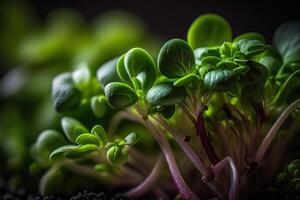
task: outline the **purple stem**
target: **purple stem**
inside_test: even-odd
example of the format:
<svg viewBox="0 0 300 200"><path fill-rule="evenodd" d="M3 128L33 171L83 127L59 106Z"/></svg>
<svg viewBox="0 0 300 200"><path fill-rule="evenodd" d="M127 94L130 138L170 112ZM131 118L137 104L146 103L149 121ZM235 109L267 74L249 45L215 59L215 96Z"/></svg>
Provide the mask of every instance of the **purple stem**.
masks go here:
<svg viewBox="0 0 300 200"><path fill-rule="evenodd" d="M145 180L137 186L124 193L124 196L130 199L133 199L141 197L143 195L149 191L155 182L159 177L160 173L161 175L162 162L162 158L163 157L159 156L151 172Z"/></svg>
<svg viewBox="0 0 300 200"><path fill-rule="evenodd" d="M213 167L213 171L216 175L220 173L222 169L224 169L226 166L226 164L229 164L230 168L231 176L230 174L231 180L231 182L229 192L229 200L236 200L238 199L238 195L239 179L238 172L236 166L234 162L230 156L228 156L222 160L217 164Z"/></svg>
<svg viewBox="0 0 300 200"><path fill-rule="evenodd" d="M200 112L197 118L197 120L195 126L198 134L200 138L206 153L210 161L213 165L217 165L216 164L221 161L220 160L217 155L215 151L214 150L213 146L211 144L206 132L205 123L203 115L203 112Z"/></svg>

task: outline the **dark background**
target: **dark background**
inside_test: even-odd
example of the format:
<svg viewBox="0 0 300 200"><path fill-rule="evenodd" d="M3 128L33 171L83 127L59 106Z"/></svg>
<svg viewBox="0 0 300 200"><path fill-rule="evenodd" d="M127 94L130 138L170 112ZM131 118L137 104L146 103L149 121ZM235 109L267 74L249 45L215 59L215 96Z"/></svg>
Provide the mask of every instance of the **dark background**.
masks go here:
<svg viewBox="0 0 300 200"><path fill-rule="evenodd" d="M185 38L187 29L193 20L201 14L210 12L219 14L223 16L228 20L232 27L235 35L245 32L253 31L261 33L266 37L268 42L271 42L272 36L277 27L284 22L292 20L300 20L300 10L299 1L282 0L280 1L273 0L273 1L253 1L213 0L172 0L174 1L156 0L153 1L147 0L132 1L126 0L42 0L30 0L34 9L43 20L50 10L57 8L72 8L78 10L88 20L96 16L101 12L116 9L126 10L141 17L145 21L149 28L150 32L161 36L166 39L176 37Z"/></svg>

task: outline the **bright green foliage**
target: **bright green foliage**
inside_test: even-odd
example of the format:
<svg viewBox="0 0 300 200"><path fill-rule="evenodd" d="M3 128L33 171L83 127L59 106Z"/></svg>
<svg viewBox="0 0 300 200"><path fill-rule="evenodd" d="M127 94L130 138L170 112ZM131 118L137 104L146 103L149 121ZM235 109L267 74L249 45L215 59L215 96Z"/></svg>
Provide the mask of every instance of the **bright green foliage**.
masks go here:
<svg viewBox="0 0 300 200"><path fill-rule="evenodd" d="M76 139L76 143L80 145L92 144L99 145L100 143L100 141L98 137L92 134L88 133L86 133L79 135Z"/></svg>
<svg viewBox="0 0 300 200"><path fill-rule="evenodd" d="M91 98L91 106L92 110L95 115L96 116L100 118L104 116L106 114L107 110L107 100L105 96L103 95L99 95L101 96L95 96Z"/></svg>
<svg viewBox="0 0 300 200"><path fill-rule="evenodd" d="M218 15L212 14L204 14L206 15L202 15L195 20L190 27L188 31L187 39L190 46L194 49L205 47L209 47L218 46L222 44L223 42L232 40L232 33L231 28L227 21L222 17Z"/></svg>
<svg viewBox="0 0 300 200"><path fill-rule="evenodd" d="M99 139L103 147L104 145L105 144L106 144L108 140L106 133L103 127L99 125L97 125L93 127L91 131L92 134L96 135Z"/></svg>
<svg viewBox="0 0 300 200"><path fill-rule="evenodd" d="M135 133L131 133L129 134L125 137L125 139L126 143L124 144L128 145L132 145L136 144L139 140L139 136Z"/></svg>
<svg viewBox="0 0 300 200"><path fill-rule="evenodd" d="M63 129L66 136L69 140L70 141L74 143L76 142L76 138L80 135L88 132L87 128L83 126L80 122L72 118L68 117L64 117L61 121L61 125Z"/></svg>
<svg viewBox="0 0 300 200"><path fill-rule="evenodd" d="M109 162L113 165L120 165L124 164L127 160L128 159L128 155L127 150L117 145L114 145L109 148L107 152L107 158Z"/></svg>

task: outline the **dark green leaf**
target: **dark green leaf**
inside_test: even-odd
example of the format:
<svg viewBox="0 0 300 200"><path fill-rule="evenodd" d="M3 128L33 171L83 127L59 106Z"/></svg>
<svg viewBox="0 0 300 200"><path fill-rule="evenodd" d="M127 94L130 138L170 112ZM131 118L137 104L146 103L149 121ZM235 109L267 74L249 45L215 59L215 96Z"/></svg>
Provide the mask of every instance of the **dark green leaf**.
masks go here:
<svg viewBox="0 0 300 200"><path fill-rule="evenodd" d="M199 80L198 76L194 74L191 74L187 75L177 80L172 84L175 86L185 86L190 85Z"/></svg>
<svg viewBox="0 0 300 200"><path fill-rule="evenodd" d="M300 22L290 22L280 26L277 30L274 37L274 44L276 48L279 52L283 59L284 65L286 66L292 63L299 63L300 61Z"/></svg>
<svg viewBox="0 0 300 200"><path fill-rule="evenodd" d="M98 136L98 137L100 140L102 146L104 146L108 141L107 135L103 127L99 125L97 125L93 127L91 133L97 136Z"/></svg>
<svg viewBox="0 0 300 200"><path fill-rule="evenodd" d="M117 72L117 65L119 58L115 58L105 63L101 66L99 68L97 71L97 78L100 82L102 87L104 88L108 83L115 82L120 82L120 79Z"/></svg>
<svg viewBox="0 0 300 200"><path fill-rule="evenodd" d="M250 58L256 55L263 53L265 49L265 44L258 40L254 40L242 39L238 41L235 44L238 51L244 54L246 58Z"/></svg>
<svg viewBox="0 0 300 200"><path fill-rule="evenodd" d="M140 138L137 134L133 132L133 133L128 134L125 138L125 144L128 145L133 145L137 143L138 142Z"/></svg>
<svg viewBox="0 0 300 200"><path fill-rule="evenodd" d="M159 53L158 60L158 68L160 72L164 75L169 78L179 78L191 73L195 72L195 59L193 51L190 47L184 40L178 39L172 39L165 43L163 47L161 49Z"/></svg>
<svg viewBox="0 0 300 200"><path fill-rule="evenodd" d="M139 81L142 88L141 89L145 91L147 91L153 84L156 78L155 64L150 54L149 54L144 50L140 48L134 48L130 50L125 54L124 62L125 68L128 74L131 79L135 78ZM135 88L138 89L140 88Z"/></svg>
<svg viewBox="0 0 300 200"><path fill-rule="evenodd" d="M91 144L99 145L100 143L100 141L98 137L92 134L88 133L86 133L79 135L76 139L76 143L80 145Z"/></svg>
<svg viewBox="0 0 300 200"><path fill-rule="evenodd" d="M122 83L116 82L112 82L114 83L110 83L105 86L105 94L110 105L114 108L119 109L127 107L131 105L135 104L138 99L138 97L133 89L128 86L128 85Z"/></svg>
<svg viewBox="0 0 300 200"><path fill-rule="evenodd" d="M107 158L109 162L113 165L121 165L125 163L128 159L128 155L127 150L119 146L113 146L109 148L107 152Z"/></svg>
<svg viewBox="0 0 300 200"><path fill-rule="evenodd" d="M126 83L130 85L132 85L131 80L131 79L128 74L125 67L125 54L123 55L118 59L117 66L117 72L121 80Z"/></svg>
<svg viewBox="0 0 300 200"><path fill-rule="evenodd" d="M56 111L61 112L71 111L71 110L76 108L80 105L81 99L81 94L79 90L75 87L72 77L70 73L64 73L55 77L52 83L52 98L54 106L56 110Z"/></svg>
<svg viewBox="0 0 300 200"><path fill-rule="evenodd" d="M233 71L232 70L224 69L214 69L216 70L212 70L206 73L204 77L204 85L209 89L219 91L226 91L232 89L235 84L235 75Z"/></svg>
<svg viewBox="0 0 300 200"><path fill-rule="evenodd" d="M83 126L80 122L70 117L63 117L61 121L61 125L63 129L65 134L70 141L74 143L76 143L76 138L81 134L86 133L88 132L87 128Z"/></svg>
<svg viewBox="0 0 300 200"><path fill-rule="evenodd" d="M206 15L202 15L195 20L189 28L187 38L189 43L193 49L204 47L220 46L223 42L232 40L232 33L231 28L227 21L222 17L218 15L212 14L204 14Z"/></svg>
<svg viewBox="0 0 300 200"><path fill-rule="evenodd" d="M269 70L269 74L272 75L276 75L276 74L282 65L282 59L278 52L271 46L267 44L265 52L263 53L259 59L259 63L260 63L265 66Z"/></svg>
<svg viewBox="0 0 300 200"><path fill-rule="evenodd" d="M172 105L182 102L185 98L187 94L185 88L183 87L175 87L170 83L161 83L152 87L148 92L146 96L146 99L150 104L155 105L161 105L165 106Z"/></svg>
<svg viewBox="0 0 300 200"><path fill-rule="evenodd" d="M198 48L194 50L194 54L196 59L196 64L199 64L200 60L201 60L206 57L211 57L209 56L220 58L221 54L220 56L220 50L219 52L220 48L218 47L205 47L203 48Z"/></svg>

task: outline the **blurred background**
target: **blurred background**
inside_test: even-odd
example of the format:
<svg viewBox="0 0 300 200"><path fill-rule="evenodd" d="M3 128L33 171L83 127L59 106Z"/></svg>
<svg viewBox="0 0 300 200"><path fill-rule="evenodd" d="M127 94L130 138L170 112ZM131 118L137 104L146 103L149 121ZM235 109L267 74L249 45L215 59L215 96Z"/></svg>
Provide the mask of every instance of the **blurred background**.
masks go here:
<svg viewBox="0 0 300 200"><path fill-rule="evenodd" d="M273 33L279 25L287 21L300 20L299 3L291 1L265 1L201 0L180 0L166 1L162 0L146 1L132 1L124 0L120 1L88 0L1 0L0 5L0 140L0 183L2 176L13 185L18 185L27 175L28 169L34 168L30 149L37 136L44 128L59 128L59 120L62 116L54 111L51 100L51 83L54 76L65 71L71 71L82 65L86 65L94 75L98 67L107 61L120 55L132 47L139 46L148 50L155 56L162 43L171 38L186 38L187 29L195 18L204 13L218 13L228 20L232 27L235 36L245 32L258 32L265 36L268 43L272 42ZM98 119L85 119L80 112L81 119L92 122Z"/></svg>

